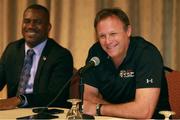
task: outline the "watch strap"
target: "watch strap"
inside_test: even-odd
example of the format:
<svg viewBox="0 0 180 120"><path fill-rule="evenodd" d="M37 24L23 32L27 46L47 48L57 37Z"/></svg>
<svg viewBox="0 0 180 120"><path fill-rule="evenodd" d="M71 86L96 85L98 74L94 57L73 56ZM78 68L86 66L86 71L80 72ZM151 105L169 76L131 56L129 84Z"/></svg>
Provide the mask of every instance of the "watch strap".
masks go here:
<svg viewBox="0 0 180 120"><path fill-rule="evenodd" d="M101 116L101 110L102 104L96 104L96 114L97 116Z"/></svg>

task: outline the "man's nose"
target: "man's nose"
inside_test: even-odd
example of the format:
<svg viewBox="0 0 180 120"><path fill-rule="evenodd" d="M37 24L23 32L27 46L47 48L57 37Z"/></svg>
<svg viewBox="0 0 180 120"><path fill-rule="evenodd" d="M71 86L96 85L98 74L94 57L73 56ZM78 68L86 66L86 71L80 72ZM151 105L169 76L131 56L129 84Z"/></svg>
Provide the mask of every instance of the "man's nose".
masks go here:
<svg viewBox="0 0 180 120"><path fill-rule="evenodd" d="M112 41L112 37L109 35L107 35L105 40L106 44L110 44Z"/></svg>
<svg viewBox="0 0 180 120"><path fill-rule="evenodd" d="M30 21L32 22L29 22L28 27L30 28L34 28L36 25L34 21Z"/></svg>

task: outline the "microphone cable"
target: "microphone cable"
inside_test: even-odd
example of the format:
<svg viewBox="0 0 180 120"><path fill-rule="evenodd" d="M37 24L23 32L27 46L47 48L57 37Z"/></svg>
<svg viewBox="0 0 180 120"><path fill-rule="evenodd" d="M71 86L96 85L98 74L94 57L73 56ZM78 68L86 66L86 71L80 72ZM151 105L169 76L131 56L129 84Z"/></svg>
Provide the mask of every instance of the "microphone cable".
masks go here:
<svg viewBox="0 0 180 120"><path fill-rule="evenodd" d="M69 78L67 82L66 80L66 82L59 92L58 93L54 98L55 99L53 99L44 107L33 107L35 108L31 110L34 112L37 110L36 114L37 112L37 114L41 114L47 111L49 106L51 106L58 98L62 93L64 90L66 86L67 88L67 86L73 79L73 78L79 74L79 69L77 72L72 75L70 79Z"/></svg>
<svg viewBox="0 0 180 120"><path fill-rule="evenodd" d="M46 105L46 107L48 107L54 103L62 93L64 91L65 87L67 87L68 84L72 81L75 76L79 74L79 69L76 73L71 76L71 77L64 85L55 97L55 98Z"/></svg>
<svg viewBox="0 0 180 120"><path fill-rule="evenodd" d="M90 67L99 65L100 61L98 57L94 56L96 57L92 57L90 61L88 62L93 62L94 64L95 65L91 65L92 63L91 64L89 63L87 67L85 64L85 66L80 68L76 73L73 73L73 75L71 77L64 85L60 90L56 96L53 98L55 99L53 99L44 107L38 107L42 110L39 110L38 114L45 112L48 108L50 106L55 102L62 93L64 91L65 87L67 87L68 84L72 81L74 77L78 75L81 76L82 73L84 72Z"/></svg>

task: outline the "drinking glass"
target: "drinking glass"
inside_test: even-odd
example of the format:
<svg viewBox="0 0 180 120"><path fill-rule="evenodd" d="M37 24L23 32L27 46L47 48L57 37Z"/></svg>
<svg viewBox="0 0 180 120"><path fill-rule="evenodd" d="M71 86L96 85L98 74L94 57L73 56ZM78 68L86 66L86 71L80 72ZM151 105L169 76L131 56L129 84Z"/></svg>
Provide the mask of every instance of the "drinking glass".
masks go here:
<svg viewBox="0 0 180 120"><path fill-rule="evenodd" d="M82 119L82 115L79 110L79 103L82 101L79 99L68 99L67 101L71 103L72 105L71 109L69 110L66 116L67 119L69 120Z"/></svg>
<svg viewBox="0 0 180 120"><path fill-rule="evenodd" d="M164 115L165 119L163 120L169 120L171 115L175 115L175 112L171 111L161 111L158 113Z"/></svg>

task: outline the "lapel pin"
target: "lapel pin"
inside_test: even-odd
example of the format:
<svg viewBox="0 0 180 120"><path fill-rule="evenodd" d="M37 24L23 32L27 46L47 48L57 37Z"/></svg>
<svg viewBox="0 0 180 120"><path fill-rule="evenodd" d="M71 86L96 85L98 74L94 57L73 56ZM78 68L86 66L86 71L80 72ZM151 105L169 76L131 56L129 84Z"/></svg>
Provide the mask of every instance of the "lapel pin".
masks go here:
<svg viewBox="0 0 180 120"><path fill-rule="evenodd" d="M44 56L43 55L43 59L45 62L47 58Z"/></svg>

